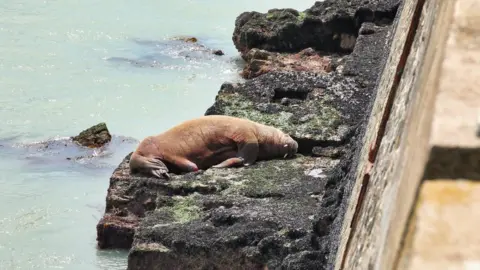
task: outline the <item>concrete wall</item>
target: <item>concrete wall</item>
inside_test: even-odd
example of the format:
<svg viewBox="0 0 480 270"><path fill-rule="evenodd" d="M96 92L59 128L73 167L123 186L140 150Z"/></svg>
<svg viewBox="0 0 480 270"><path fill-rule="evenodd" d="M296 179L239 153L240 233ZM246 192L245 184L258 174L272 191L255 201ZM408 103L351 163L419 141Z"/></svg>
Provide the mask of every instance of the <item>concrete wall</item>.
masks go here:
<svg viewBox="0 0 480 270"><path fill-rule="evenodd" d="M480 140L477 135L477 122L480 104L480 1L470 0L456 0L454 5L448 5L453 16L449 29L445 29L448 34L448 40L446 45L440 70L429 75L438 81L438 92L436 97L430 142L430 157L425 169L424 177L409 226L399 266L400 269L480 269L480 236L476 230L480 222L480 169Z"/></svg>
<svg viewBox="0 0 480 270"><path fill-rule="evenodd" d="M398 255L405 230L429 154L430 133L435 101L438 90L438 75L440 70L452 12L453 1L405 0L400 12L392 43L389 59L378 86L378 92L365 138L362 153L363 161L358 168L357 177L350 206L343 225L343 239L337 255L336 269L393 269L397 262Z"/></svg>

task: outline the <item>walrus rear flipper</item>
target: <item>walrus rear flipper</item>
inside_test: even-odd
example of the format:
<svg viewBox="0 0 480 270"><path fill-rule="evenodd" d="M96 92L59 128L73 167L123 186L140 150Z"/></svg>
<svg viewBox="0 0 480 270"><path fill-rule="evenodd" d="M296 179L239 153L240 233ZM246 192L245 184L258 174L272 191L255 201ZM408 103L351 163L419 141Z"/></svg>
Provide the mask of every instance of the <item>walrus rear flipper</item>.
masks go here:
<svg viewBox="0 0 480 270"><path fill-rule="evenodd" d="M170 177L168 174L168 169L164 163L158 159L145 157L140 155L136 153L133 153L130 159L129 166L130 164L130 172L133 174L138 172L145 173L149 175L152 175L159 178L165 178L169 179Z"/></svg>

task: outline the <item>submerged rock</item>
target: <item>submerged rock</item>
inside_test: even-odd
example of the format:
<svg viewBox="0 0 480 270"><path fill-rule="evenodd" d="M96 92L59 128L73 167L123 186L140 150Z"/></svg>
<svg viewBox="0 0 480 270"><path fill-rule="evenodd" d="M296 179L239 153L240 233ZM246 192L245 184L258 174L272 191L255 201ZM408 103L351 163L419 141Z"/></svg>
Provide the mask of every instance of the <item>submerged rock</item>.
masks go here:
<svg viewBox="0 0 480 270"><path fill-rule="evenodd" d="M187 63L191 67L193 63L201 66L202 62L198 61L207 61L219 59L218 56L224 55L223 51L210 48L200 42L196 38L190 37L178 37L164 40L132 39L135 44L139 46L138 50L145 51L136 57L113 56L106 59L106 61L113 63L127 63L133 66L141 68L158 68L169 69L176 68L181 70L184 69ZM133 53L137 54L137 50ZM190 61L190 63L185 61L185 60Z"/></svg>
<svg viewBox="0 0 480 270"><path fill-rule="evenodd" d="M195 37L183 36L175 36L177 37L173 37L172 40L179 40L184 42L195 43L199 40Z"/></svg>
<svg viewBox="0 0 480 270"><path fill-rule="evenodd" d="M71 137L63 137L51 138L43 141L27 142L18 139L0 138L0 144L3 145L2 152L17 159L27 168L34 170L38 169L51 172L62 171L79 172L83 174L97 173L101 172L106 173L110 172L117 167L118 157L122 158L127 153L138 144L138 140L130 137L112 135L111 141L100 148L91 148L82 146L73 141Z"/></svg>
<svg viewBox="0 0 480 270"><path fill-rule="evenodd" d="M215 55L221 56L225 54L224 53L222 50L214 50L211 52Z"/></svg>
<svg viewBox="0 0 480 270"><path fill-rule="evenodd" d="M101 147L106 144L110 142L112 137L108 130L106 124L102 122L87 129L81 132L79 135L72 137L73 141L83 146L91 148L96 148Z"/></svg>

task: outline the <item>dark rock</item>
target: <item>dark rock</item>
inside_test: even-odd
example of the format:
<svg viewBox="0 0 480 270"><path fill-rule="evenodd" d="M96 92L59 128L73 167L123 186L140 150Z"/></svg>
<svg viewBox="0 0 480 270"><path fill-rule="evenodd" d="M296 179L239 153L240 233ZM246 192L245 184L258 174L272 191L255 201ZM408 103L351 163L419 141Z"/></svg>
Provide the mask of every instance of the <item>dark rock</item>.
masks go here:
<svg viewBox="0 0 480 270"><path fill-rule="evenodd" d="M343 149L336 147L326 146L328 147L313 147L312 151L312 155L314 156L325 157L336 158L334 159L341 157L343 154Z"/></svg>
<svg viewBox="0 0 480 270"><path fill-rule="evenodd" d="M147 212L136 231L133 246L129 258L130 269L154 269L157 261L167 269L174 266L184 269L210 267L221 269L226 262L235 262L249 269L255 269L266 265L270 267L279 266L285 256L292 252L313 251L311 243L312 231L312 221L319 203L318 199L309 195L312 190L320 192L327 178L310 172L317 170L333 168L337 162L332 160L320 160L310 157L300 156L295 159L258 162L248 168L210 169L192 179L174 175L172 181L165 181L145 178L136 180L136 185L126 178L124 182L130 181L127 188L131 193L142 192L144 199L148 198L155 202L154 211ZM126 158L115 175L120 182L119 174L128 175L128 162ZM139 217L143 214L131 211L127 216ZM138 183L149 183L144 187L140 188ZM109 190L109 199L114 194Z"/></svg>
<svg viewBox="0 0 480 270"><path fill-rule="evenodd" d="M224 53L222 50L213 50L212 54L213 53L215 55L221 56L225 54Z"/></svg>
<svg viewBox="0 0 480 270"><path fill-rule="evenodd" d="M392 25L380 26L376 25L374 33L364 35L362 34L358 36L356 45L352 53L345 58L340 65L343 68L337 68L336 73L349 77L355 78L362 91L368 92L369 98L360 103L353 105L358 109L362 110L360 120L356 130L351 139L348 147L343 147L343 154L339 163L331 174L326 184L322 201L322 205L315 217L314 224L315 231L317 235L324 235L318 249L326 258L325 262L329 270L334 265L344 216L347 210L351 191L356 178L356 172L362 146L365 131L376 94L376 88L378 85L378 78L380 73L383 69L388 55L388 49L392 41L391 37ZM387 0L382 2L387 4L395 2ZM375 1L379 6L381 5L380 1ZM343 69L346 71L344 75Z"/></svg>
<svg viewBox="0 0 480 270"><path fill-rule="evenodd" d="M100 123L87 129L83 131L78 135L72 138L73 141L83 146L91 148L97 148L102 146L110 142L112 137L108 130L108 129L105 123Z"/></svg>
<svg viewBox="0 0 480 270"><path fill-rule="evenodd" d="M365 22L373 22L379 25L386 25L391 23L395 16L400 0L352 0L346 1L327 0L316 2L313 7L301 12L291 9L273 9L264 14L256 12L245 12L238 16L235 23L235 28L232 39L237 49L244 55L254 48L275 52L296 52L309 47L321 51L343 53L351 52L354 47L360 26Z"/></svg>
<svg viewBox="0 0 480 270"><path fill-rule="evenodd" d="M271 72L247 81L243 84L221 89L216 97L214 105L207 110L206 115L221 114L246 118L265 124L275 126L288 133L298 141L300 153L311 154L312 147L321 145L325 146L330 145L337 146L345 143L358 123L363 109L357 105L367 102L370 96L368 92L360 90L354 78L343 78L333 73L327 74L318 74L303 72L282 71L284 72ZM286 106L284 98L289 98Z"/></svg>

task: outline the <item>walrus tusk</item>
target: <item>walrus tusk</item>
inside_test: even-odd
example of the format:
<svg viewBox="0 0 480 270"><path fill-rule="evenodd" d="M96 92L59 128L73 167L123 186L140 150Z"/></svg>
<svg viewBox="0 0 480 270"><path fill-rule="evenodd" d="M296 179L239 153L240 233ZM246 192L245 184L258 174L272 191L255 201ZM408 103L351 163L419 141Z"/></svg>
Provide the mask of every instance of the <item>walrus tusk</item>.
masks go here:
<svg viewBox="0 0 480 270"><path fill-rule="evenodd" d="M285 158L290 154L287 153L282 157Z"/></svg>
<svg viewBox="0 0 480 270"><path fill-rule="evenodd" d="M288 147L288 144L285 144L284 147Z"/></svg>

